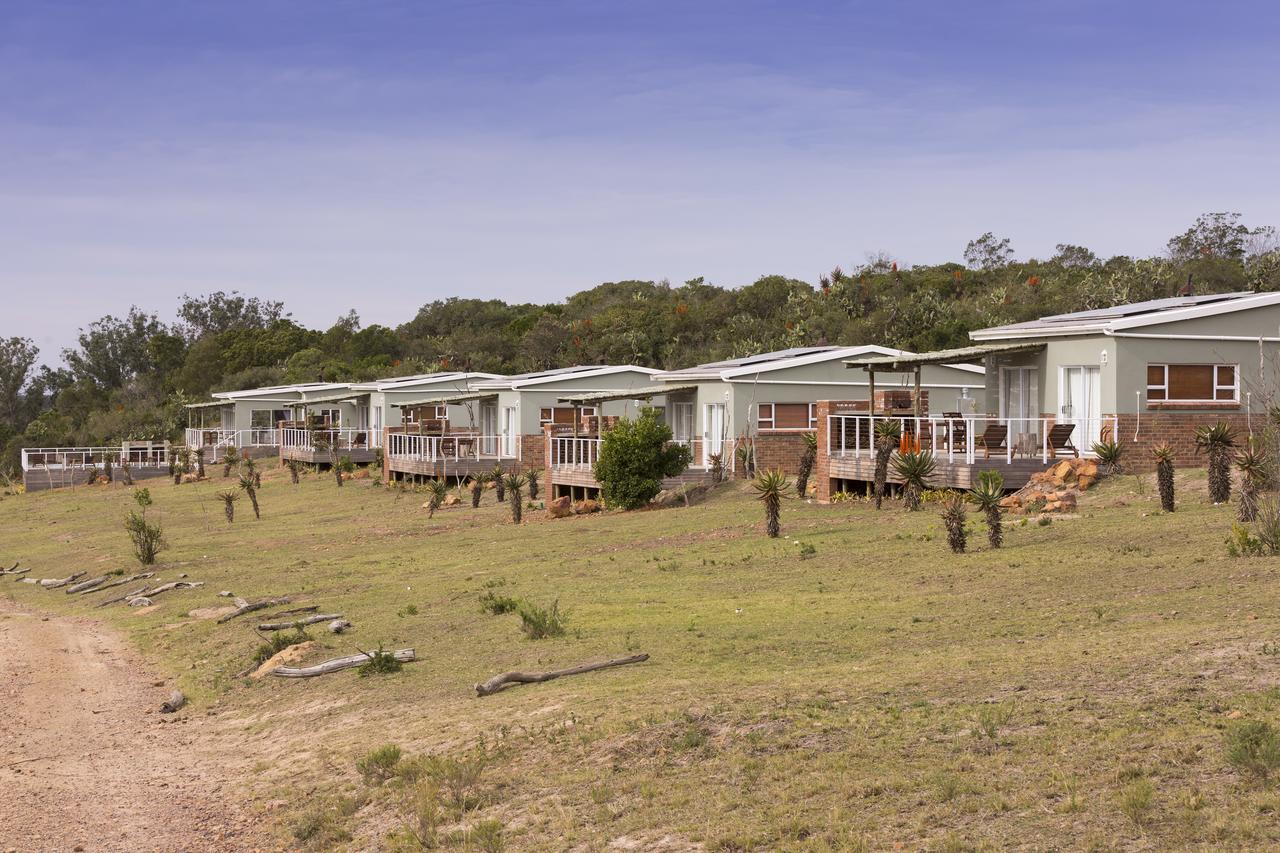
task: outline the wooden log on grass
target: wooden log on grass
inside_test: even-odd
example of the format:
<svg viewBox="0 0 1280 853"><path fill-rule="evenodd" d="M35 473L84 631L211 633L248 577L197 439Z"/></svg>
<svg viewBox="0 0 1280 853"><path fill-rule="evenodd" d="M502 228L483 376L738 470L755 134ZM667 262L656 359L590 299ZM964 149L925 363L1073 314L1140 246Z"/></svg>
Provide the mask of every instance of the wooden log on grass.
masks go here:
<svg viewBox="0 0 1280 853"><path fill-rule="evenodd" d="M83 581L72 585L66 588L65 593L69 595L76 593L83 592L98 586L107 581L110 576L105 575Z"/></svg>
<svg viewBox="0 0 1280 853"><path fill-rule="evenodd" d="M150 587L146 584L128 593L104 600L96 604L99 608L145 595L149 591Z"/></svg>
<svg viewBox="0 0 1280 853"><path fill-rule="evenodd" d="M593 663L584 664L564 669L540 673L525 673L516 671L499 674L482 683L474 685L479 697L484 697L519 684L539 683L562 677L647 661L650 657L646 652L632 656Z"/></svg>
<svg viewBox="0 0 1280 853"><path fill-rule="evenodd" d="M345 619L339 618L334 620L328 625L328 629L331 633L340 634L351 627L351 622Z"/></svg>
<svg viewBox="0 0 1280 853"><path fill-rule="evenodd" d="M194 589L203 586L204 582L175 581L160 585L152 589L145 593L146 597L151 598L168 591L178 589Z"/></svg>
<svg viewBox="0 0 1280 853"><path fill-rule="evenodd" d="M271 671L271 675L279 677L294 678L306 678L319 676L362 665L373 658L374 653L362 653L346 657L332 659L313 666L300 668L288 667L278 667ZM403 663L416 661L415 649L410 648L395 651L390 653L396 660Z"/></svg>
<svg viewBox="0 0 1280 853"><path fill-rule="evenodd" d="M5 569L0 569L0 575L17 575L29 571L29 569L19 569L20 562L16 560L12 567Z"/></svg>
<svg viewBox="0 0 1280 853"><path fill-rule="evenodd" d="M47 589L58 588L73 583L88 573L86 572L79 572L71 575L66 578L58 579L44 579L39 581L39 585Z"/></svg>
<svg viewBox="0 0 1280 853"><path fill-rule="evenodd" d="M314 613L319 609L318 605L297 608L281 611L268 615L266 618L278 619L290 616L302 614ZM242 606L243 600L237 600L237 606Z"/></svg>
<svg viewBox="0 0 1280 853"><path fill-rule="evenodd" d="M343 614L339 613L332 614L322 614L310 616L292 621L272 623L265 623L257 625L257 630L262 631L273 631L286 630L291 628L314 624L325 621L341 619Z"/></svg>
<svg viewBox="0 0 1280 853"><path fill-rule="evenodd" d="M145 572L122 577L107 582L95 587L83 590L80 594L84 594L102 592L108 589L136 581L155 577L155 572Z"/></svg>
<svg viewBox="0 0 1280 853"><path fill-rule="evenodd" d="M216 624L222 624L232 620L242 615L282 604L290 603L290 598L286 596L262 599L254 602L249 602L242 599L237 599L238 606L236 610L219 618Z"/></svg>

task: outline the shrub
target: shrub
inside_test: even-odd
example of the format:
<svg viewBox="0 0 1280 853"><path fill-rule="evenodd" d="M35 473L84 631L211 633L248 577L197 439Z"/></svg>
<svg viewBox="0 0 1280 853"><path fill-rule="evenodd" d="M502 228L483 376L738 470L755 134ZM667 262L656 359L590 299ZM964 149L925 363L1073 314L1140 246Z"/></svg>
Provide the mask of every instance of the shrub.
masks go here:
<svg viewBox="0 0 1280 853"><path fill-rule="evenodd" d="M896 474L904 481L904 503L910 511L920 510L922 495L936 468L936 460L930 451L910 451L893 458L893 466Z"/></svg>
<svg viewBox="0 0 1280 853"><path fill-rule="evenodd" d="M1272 478L1271 464L1267 452L1250 439L1243 450L1235 457L1235 465L1241 476L1241 484L1237 518L1242 522L1250 522L1255 520L1259 506L1259 494Z"/></svg>
<svg viewBox="0 0 1280 853"><path fill-rule="evenodd" d="M538 500L538 493L539 479L542 472L535 468L527 471L524 475L528 485L530 501Z"/></svg>
<svg viewBox="0 0 1280 853"><path fill-rule="evenodd" d="M396 744L387 744L370 752L356 762L356 768L366 783L371 786L378 786L392 778L396 775L397 766L402 758L402 749Z"/></svg>
<svg viewBox="0 0 1280 853"><path fill-rule="evenodd" d="M1228 729L1225 736L1226 760L1236 769L1266 781L1272 771L1280 767L1280 735L1269 723L1262 721L1239 721Z"/></svg>
<svg viewBox="0 0 1280 853"><path fill-rule="evenodd" d="M659 422L653 408L644 408L635 419L625 419L604 434L597 461L593 470L595 478L601 485L602 496L606 505L628 509L635 509L646 505L660 492L662 479L680 474L689 464L692 457L688 447L672 443L672 429Z"/></svg>
<svg viewBox="0 0 1280 853"><path fill-rule="evenodd" d="M488 590L479 598L482 610L492 615L500 615L515 612L519 609L520 601L515 598L495 593L493 590Z"/></svg>
<svg viewBox="0 0 1280 853"><path fill-rule="evenodd" d="M1123 473L1122 457L1123 453L1123 446L1115 440L1106 440L1092 444L1092 450L1107 474L1113 474L1118 475Z"/></svg>
<svg viewBox="0 0 1280 853"><path fill-rule="evenodd" d="M356 469L356 465L350 456L343 456L339 457L335 465L340 474L347 474L354 473Z"/></svg>
<svg viewBox="0 0 1280 853"><path fill-rule="evenodd" d="M558 599L545 608L528 601L519 602L517 609L522 621L522 629L526 636L534 640L563 636L565 632L565 623L567 615L558 609Z"/></svg>
<svg viewBox="0 0 1280 853"><path fill-rule="evenodd" d="M142 565L151 565L155 563L158 553L166 547L161 526L157 523L148 522L144 511L130 511L125 520L125 528L131 540L135 555Z"/></svg>
<svg viewBox="0 0 1280 853"><path fill-rule="evenodd" d="M446 482L442 479L433 479L428 481L426 485L429 497L428 504L429 513L427 518L432 518L434 514L440 507L448 495L448 487Z"/></svg>
<svg viewBox="0 0 1280 853"><path fill-rule="evenodd" d="M1141 827L1149 813L1154 799L1155 789L1154 785L1145 777L1132 781L1119 791L1119 804L1121 812L1133 822L1135 826Z"/></svg>
<svg viewBox="0 0 1280 853"><path fill-rule="evenodd" d="M260 645L253 658L254 663L260 665L284 649L310 640L310 636L299 626L295 626L294 630L290 632L278 631L274 632L267 641Z"/></svg>
<svg viewBox="0 0 1280 853"><path fill-rule="evenodd" d="M401 671L404 665L391 653L387 651L380 645L377 650L369 654L369 660L359 666L358 672L361 677L376 674L389 674Z"/></svg>
<svg viewBox="0 0 1280 853"><path fill-rule="evenodd" d="M1252 535L1248 527L1238 522L1233 522L1230 534L1226 540L1228 555L1232 557L1239 557L1260 556L1263 552L1262 543Z"/></svg>

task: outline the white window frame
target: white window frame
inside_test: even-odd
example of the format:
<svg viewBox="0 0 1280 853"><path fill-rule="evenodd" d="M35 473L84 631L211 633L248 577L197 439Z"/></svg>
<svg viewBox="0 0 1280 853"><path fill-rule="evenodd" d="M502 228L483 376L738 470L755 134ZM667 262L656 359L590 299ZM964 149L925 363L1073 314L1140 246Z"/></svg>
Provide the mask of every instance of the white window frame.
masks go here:
<svg viewBox="0 0 1280 853"><path fill-rule="evenodd" d="M1163 384L1146 384L1147 403L1162 404L1238 404L1240 400L1240 368L1238 363L1147 363L1148 373L1151 367L1161 368L1163 373ZM1213 399L1174 399L1169 396L1169 367L1213 367ZM1230 385L1219 384L1219 368L1231 368L1233 381ZM1231 395L1230 399L1218 399L1216 396L1219 391L1229 391ZM1163 397L1159 399L1152 399L1150 394L1153 389L1163 392Z"/></svg>
<svg viewBox="0 0 1280 853"><path fill-rule="evenodd" d="M808 407L808 426L803 428L793 427L776 427L776 412L775 407L779 403L757 403L757 427L760 431L783 432L804 432L816 430L817 424L816 403L809 402ZM780 405L800 405L803 403L783 403ZM768 417L765 416L766 406L768 410Z"/></svg>

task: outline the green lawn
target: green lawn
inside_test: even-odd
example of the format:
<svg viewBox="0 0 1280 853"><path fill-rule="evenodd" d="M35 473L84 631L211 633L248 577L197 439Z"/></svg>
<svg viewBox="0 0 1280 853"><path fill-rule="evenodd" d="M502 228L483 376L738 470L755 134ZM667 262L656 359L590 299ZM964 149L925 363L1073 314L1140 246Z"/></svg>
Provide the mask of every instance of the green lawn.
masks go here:
<svg viewBox="0 0 1280 853"><path fill-rule="evenodd" d="M146 615L5 580L2 591L34 606L100 615L123 629L203 707L231 716L263 750L248 788L289 799L290 807L271 813L284 839L297 829L318 847L349 836L356 848L377 847L402 824L410 796L442 806L445 842L512 849L781 849L1050 847L1119 849L1195 845L1262 847L1280 843L1280 790L1243 776L1225 761L1224 731L1237 717L1280 723L1277 559L1227 558L1224 543L1235 508L1207 505L1203 472L1179 474L1179 512L1161 515L1152 479L1118 478L1081 498L1081 517L1010 528L1004 549L989 552L977 514L971 514L970 554L950 555L935 504L916 514L858 504L784 506L783 534L816 547L815 557L801 561L795 541L763 538L759 505L736 483L696 507L549 521L534 511L515 529L504 505L444 509L428 521L423 496L311 476L295 488L274 468L265 476L260 523L241 501L235 525L227 526L215 495L225 484L149 484L169 544L161 576L205 581L201 591L169 593ZM347 615L357 629L341 637L311 632L325 647L314 660L379 646L416 648L420 659L398 674L361 678L351 671L314 680L236 679L258 644L251 616L226 625L184 617L189 610L226 604L219 589L249 598L285 594ZM133 566L120 520L133 501L118 485L0 499L0 563L19 558L40 577ZM412 754L467 758L482 744L489 761L475 786L481 806L459 815L428 780L367 787L354 768L359 756L390 741ZM548 669L639 651L653 656L644 663L475 698L473 684L508 669ZM487 589L568 610L566 637L526 640L517 615L488 616L477 601Z"/></svg>

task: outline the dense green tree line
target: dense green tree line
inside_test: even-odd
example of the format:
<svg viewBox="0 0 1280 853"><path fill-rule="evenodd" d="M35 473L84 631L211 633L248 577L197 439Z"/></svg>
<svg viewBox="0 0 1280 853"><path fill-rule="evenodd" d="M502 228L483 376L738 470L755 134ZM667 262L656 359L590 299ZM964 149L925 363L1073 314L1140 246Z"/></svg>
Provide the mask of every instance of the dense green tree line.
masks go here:
<svg viewBox="0 0 1280 853"><path fill-rule="evenodd" d="M231 292L182 297L172 323L134 306L125 317L104 317L81 329L76 346L62 352L63 367L35 369L39 351L25 338L0 339L0 445L6 447L3 464L12 468L21 445L110 444L120 440L174 437L184 422L182 403L206 398L210 392L292 382L361 380L449 369L515 373L573 364L631 363L666 368L793 346L821 344L879 344L920 351L966 344L969 330L1042 316L1172 295L1189 286L1197 293L1280 289L1280 252L1273 227L1249 228L1236 213L1202 215L1187 231L1172 238L1161 257L1100 259L1084 247L1062 244L1051 258L1019 260L1009 241L987 233L966 245L962 262L910 267L881 255L849 270L836 268L812 283L770 274L739 288L716 286L698 278L677 286L667 282L627 281L604 283L554 304L511 304L498 300L452 298L429 303L399 327L363 326L354 310L325 330L308 329L293 321L283 305Z"/></svg>

